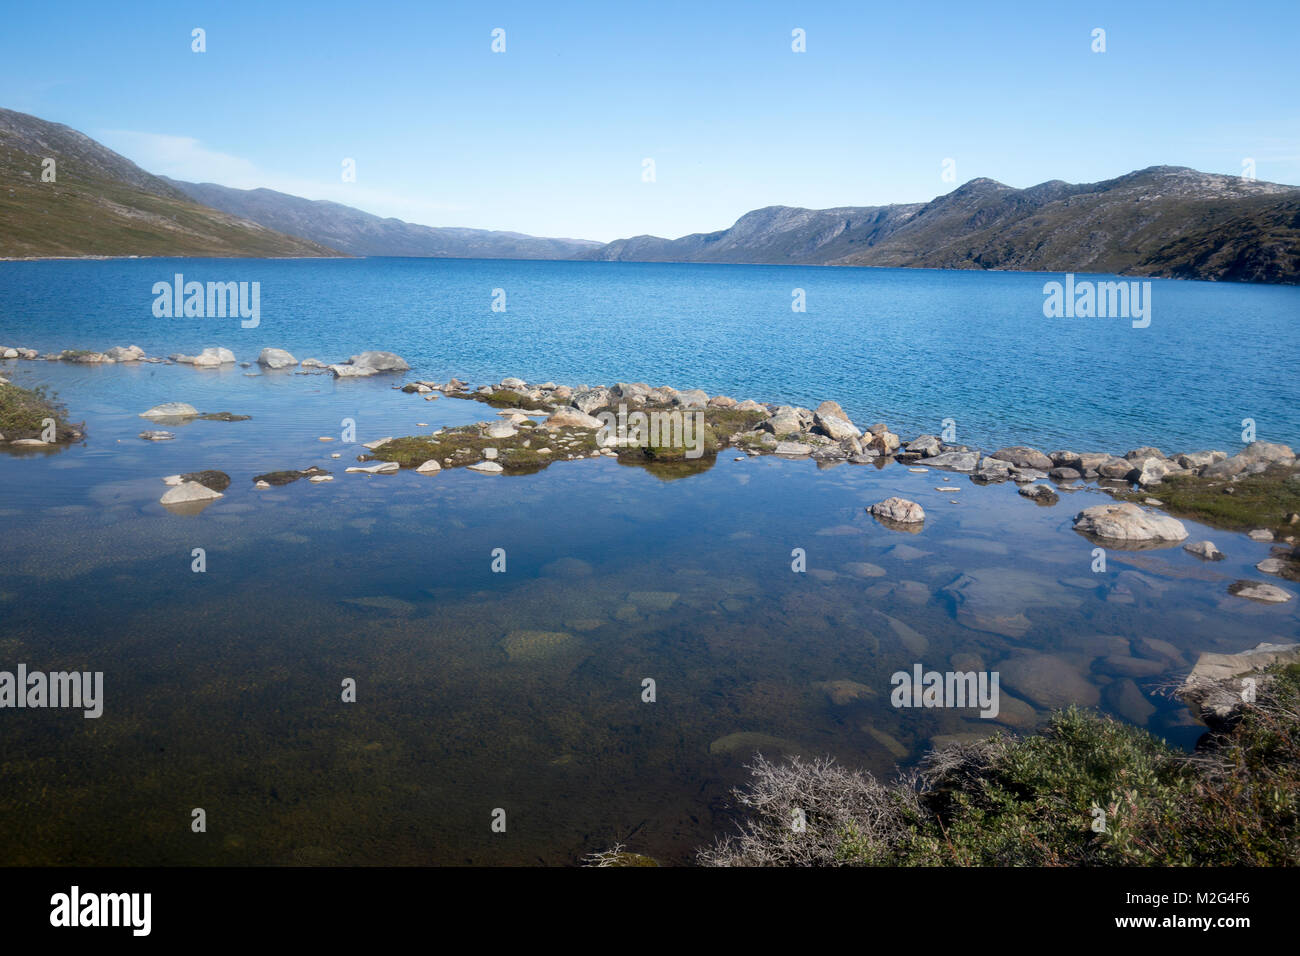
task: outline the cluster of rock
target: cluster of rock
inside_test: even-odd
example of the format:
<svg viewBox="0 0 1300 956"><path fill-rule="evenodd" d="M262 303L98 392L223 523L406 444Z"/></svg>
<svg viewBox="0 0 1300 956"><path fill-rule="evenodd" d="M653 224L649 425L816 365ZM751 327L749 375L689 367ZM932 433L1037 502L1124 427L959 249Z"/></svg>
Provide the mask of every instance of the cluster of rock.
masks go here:
<svg viewBox="0 0 1300 956"><path fill-rule="evenodd" d="M79 364L164 363L185 364L200 368L216 368L236 364L237 358L230 349L216 346L206 347L196 354L175 353L165 358L148 356L138 345L112 347L106 351L72 350L42 354L37 349L0 346L0 359L61 361ZM411 368L405 360L393 353L382 351L365 351L351 357L344 362L329 364L310 357L300 363L287 350L276 348L263 348L255 362L259 367L275 370L297 367L314 372L328 372L339 378L364 377L385 372L406 371Z"/></svg>

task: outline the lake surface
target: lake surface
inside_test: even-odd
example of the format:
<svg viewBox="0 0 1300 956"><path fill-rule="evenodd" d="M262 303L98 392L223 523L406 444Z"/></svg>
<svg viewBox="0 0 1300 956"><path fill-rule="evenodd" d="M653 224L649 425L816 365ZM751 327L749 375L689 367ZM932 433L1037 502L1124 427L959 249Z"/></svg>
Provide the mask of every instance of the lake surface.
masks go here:
<svg viewBox="0 0 1300 956"><path fill-rule="evenodd" d="M599 384L638 381L812 407L830 397L859 421L886 421L901 434L938 433L944 418L956 421L958 440L983 448L1010 444L1119 450L1150 444L1187 450L1239 444L1242 418L1254 418L1261 440L1300 442L1300 413L1294 370L1300 366L1300 288L1151 280L1151 325L1139 330L1126 319L1046 319L1042 285L1060 275L802 267L411 259L305 260L158 260L0 262L0 342L51 350L137 344L151 354L195 353L206 344L223 345L248 360L268 345L333 362L365 349L397 350L426 377L498 381L511 375L534 381ZM233 319L155 319L152 286L178 273L188 280L261 282L261 325L245 330ZM791 312L793 289L805 290L807 313ZM504 290L506 313L491 311L496 289Z"/></svg>
<svg viewBox="0 0 1300 956"><path fill-rule="evenodd" d="M104 716L57 710L0 710L0 860L9 863L568 864L614 843L675 863L732 826L723 801L755 750L827 755L885 776L955 735L1033 728L1057 701L1093 704L1189 748L1202 731L1166 693L1200 654L1300 636L1300 601L1268 608L1226 594L1269 553L1269 546L1186 522L1192 539L1214 539L1227 560L1207 565L1178 548L1109 555L1105 573L1093 573L1092 544L1069 529L1077 510L1109 499L1088 487L1041 508L1006 485L978 486L957 474L724 455L700 473L670 481L606 458L560 463L530 476L343 474L362 447L338 440L344 418L356 421L358 442L493 418L485 405L395 392L402 375L351 381L257 370L0 361L0 374L21 385L48 384L88 430L84 445L0 458L0 669L104 671ZM1095 319L1086 328L1041 318L1043 276L750 267L371 260L358 262L65 262L0 264L0 342L46 349L139 344L153 355L223 344L248 362L267 344L332 361L365 348L391 348L416 366L408 377L662 383L766 400L840 401L861 424L882 419L906 436L957 418L963 441L1124 450L1136 444L1237 450L1241 417L1259 421L1260 437L1297 443L1295 290L1156 281L1152 327ZM234 320L154 320L149 287L178 270L197 279L262 281L262 327L243 331ZM920 662L927 669L1000 670L1004 711L994 723L963 710L892 708L890 675ZM158 503L164 475L210 468L232 476L227 495L195 516L172 515ZM142 410L172 400L253 418L172 426L176 441L144 443ZM918 535L889 531L863 509L895 493L921 503L929 517ZM255 491L254 474L315 464L337 479ZM1027 629L987 630L957 593L1025 615ZM790 287L808 290L809 314L789 313ZM508 313L490 312L492 288L507 288ZM208 833L190 832L192 809L207 811ZM344 678L357 681L357 703L339 700ZM792 549L806 550L808 572L792 573ZM207 572L192 572L192 549L205 548ZM506 810L507 832L490 831L494 809ZM496 548L508 555L504 574L491 570ZM644 679L655 680L656 702L642 701Z"/></svg>

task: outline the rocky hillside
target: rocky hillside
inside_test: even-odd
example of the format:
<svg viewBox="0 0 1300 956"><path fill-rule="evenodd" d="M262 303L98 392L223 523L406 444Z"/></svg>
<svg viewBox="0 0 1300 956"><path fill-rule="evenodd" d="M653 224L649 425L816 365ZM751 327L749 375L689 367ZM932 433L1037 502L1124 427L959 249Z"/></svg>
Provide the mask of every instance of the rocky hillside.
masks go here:
<svg viewBox="0 0 1300 956"><path fill-rule="evenodd" d="M1075 185L1054 181L1019 190L988 179L976 179L928 203L812 210L773 206L746 214L728 230L670 240L646 236L612 242L590 256L608 260L815 264L956 269L1104 272L1132 275L1282 283L1300 283L1300 188L1200 172L1182 167L1153 167L1100 183Z"/></svg>
<svg viewBox="0 0 1300 956"><path fill-rule="evenodd" d="M394 218L382 218L342 204L320 200L315 201L267 189L241 190L209 183L198 184L167 179L167 183L200 203L292 235L304 237L354 255L432 257L538 259L575 259L602 246L596 241L542 238L511 232L417 225Z"/></svg>
<svg viewBox="0 0 1300 956"><path fill-rule="evenodd" d="M0 257L65 256L222 256L299 257L339 255L337 251L309 240L285 235L257 223L198 204L177 189L74 129L25 114L0 108ZM43 162L48 158L55 160L55 181L42 182Z"/></svg>

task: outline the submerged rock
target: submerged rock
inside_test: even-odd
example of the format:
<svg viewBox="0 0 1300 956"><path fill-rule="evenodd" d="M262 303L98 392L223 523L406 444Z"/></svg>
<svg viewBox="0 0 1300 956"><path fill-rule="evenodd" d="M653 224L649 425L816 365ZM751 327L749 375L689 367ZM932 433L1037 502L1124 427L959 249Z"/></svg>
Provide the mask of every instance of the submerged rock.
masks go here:
<svg viewBox="0 0 1300 956"><path fill-rule="evenodd" d="M1224 554L1210 541L1204 540L1197 542L1191 543L1184 545L1184 550L1204 560L1219 561L1224 559Z"/></svg>
<svg viewBox="0 0 1300 956"><path fill-rule="evenodd" d="M159 501L164 505L177 505L214 500L224 496L219 492L215 491L196 481L184 481L167 491Z"/></svg>
<svg viewBox="0 0 1300 956"><path fill-rule="evenodd" d="M1230 585L1228 591L1232 595L1267 604L1278 604L1285 603L1291 600L1293 596L1289 591L1271 584L1246 580L1239 580Z"/></svg>
<svg viewBox="0 0 1300 956"><path fill-rule="evenodd" d="M138 417L154 419L180 419L197 417L199 413L194 406L181 402L170 402L154 406Z"/></svg>
<svg viewBox="0 0 1300 956"><path fill-rule="evenodd" d="M383 462L369 466L355 466L346 468L346 473L357 473L377 475L380 474L392 474L400 471L400 466L398 462Z"/></svg>
<svg viewBox="0 0 1300 956"><path fill-rule="evenodd" d="M173 440L175 437L174 433L160 430L148 430L143 432L139 433L139 438L149 441L162 441Z"/></svg>

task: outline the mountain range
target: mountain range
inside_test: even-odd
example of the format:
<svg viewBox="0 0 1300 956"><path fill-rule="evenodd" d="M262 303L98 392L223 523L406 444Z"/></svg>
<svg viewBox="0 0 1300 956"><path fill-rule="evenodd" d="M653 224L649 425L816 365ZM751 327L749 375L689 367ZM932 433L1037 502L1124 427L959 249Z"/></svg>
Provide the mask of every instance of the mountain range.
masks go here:
<svg viewBox="0 0 1300 956"><path fill-rule="evenodd" d="M307 199L267 189L244 190L156 177L73 129L19 113L0 109L0 230L0 256L110 255L393 256L783 264L1080 272L1273 283L1300 283L1300 188L1173 166L1155 166L1091 185L1050 181L1023 190L980 177L926 203L823 209L771 206L748 212L727 229L670 239L642 235L607 243L476 229L425 226L373 215L339 203ZM56 158L58 184L40 182L41 160Z"/></svg>

